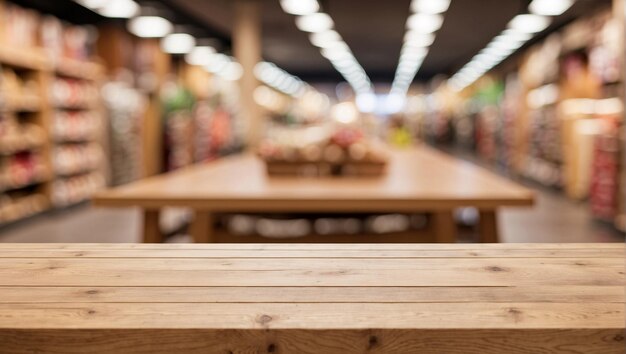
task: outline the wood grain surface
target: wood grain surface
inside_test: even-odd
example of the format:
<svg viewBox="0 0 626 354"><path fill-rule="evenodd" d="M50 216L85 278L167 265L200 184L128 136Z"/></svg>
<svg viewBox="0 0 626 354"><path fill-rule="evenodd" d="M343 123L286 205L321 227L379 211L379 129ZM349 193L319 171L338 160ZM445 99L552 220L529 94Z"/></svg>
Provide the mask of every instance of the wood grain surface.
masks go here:
<svg viewBox="0 0 626 354"><path fill-rule="evenodd" d="M0 244L0 353L434 353L522 353L615 354L624 352L625 248L623 244L352 244L174 244Z"/></svg>
<svg viewBox="0 0 626 354"><path fill-rule="evenodd" d="M422 146L412 149L392 152L387 173L381 178L322 178L268 177L260 160L250 154L239 155L208 164L190 167L180 171L147 179L98 194L94 199L95 205L116 207L137 206L148 208L160 208L166 206L183 206L214 211L258 212L283 211L295 212L300 211L323 211L342 212L373 211L377 212L392 211L446 210L464 206L473 206L489 210L504 206L528 206L533 204L534 196L532 191L491 173L472 164L456 159L427 147Z"/></svg>

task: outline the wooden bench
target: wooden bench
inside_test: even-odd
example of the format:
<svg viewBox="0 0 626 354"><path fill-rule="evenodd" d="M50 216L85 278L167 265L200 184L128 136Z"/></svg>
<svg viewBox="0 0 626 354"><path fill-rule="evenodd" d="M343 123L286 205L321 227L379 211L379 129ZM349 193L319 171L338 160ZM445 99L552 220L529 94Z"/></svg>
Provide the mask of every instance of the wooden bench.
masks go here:
<svg viewBox="0 0 626 354"><path fill-rule="evenodd" d="M0 249L0 353L370 353L541 353L624 354L624 244L484 244L472 245L420 244L151 244L1 244Z"/></svg>

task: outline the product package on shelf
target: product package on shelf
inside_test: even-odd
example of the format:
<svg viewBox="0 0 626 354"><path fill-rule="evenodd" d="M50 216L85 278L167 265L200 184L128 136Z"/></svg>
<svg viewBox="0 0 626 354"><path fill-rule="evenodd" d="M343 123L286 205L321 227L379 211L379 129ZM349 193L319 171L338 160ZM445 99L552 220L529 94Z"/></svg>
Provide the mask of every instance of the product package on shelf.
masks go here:
<svg viewBox="0 0 626 354"><path fill-rule="evenodd" d="M590 193L590 204L593 215L598 219L609 222L613 222L618 213L620 190L619 192L620 160L620 141L616 132L598 136L595 141L593 157L593 164Z"/></svg>
<svg viewBox="0 0 626 354"><path fill-rule="evenodd" d="M559 188L563 187L563 182L561 138L561 125L556 113L556 106L546 106L530 112L530 131L529 152L524 171L525 176L547 186Z"/></svg>
<svg viewBox="0 0 626 354"><path fill-rule="evenodd" d="M0 156L0 192L6 192L11 190L18 189L43 182L49 178L50 173L45 162L40 154L32 152L22 152L6 156Z"/></svg>
<svg viewBox="0 0 626 354"><path fill-rule="evenodd" d="M101 125L101 120L98 112L90 111L55 111L52 123L52 134L54 139L58 142L86 142L96 140L102 128Z"/></svg>
<svg viewBox="0 0 626 354"><path fill-rule="evenodd" d="M218 102L212 111L211 117L208 126L208 159L213 159L218 157L222 154L224 150L229 148L232 144L232 136L233 132L232 121L232 116L228 109ZM202 126L198 126L199 130Z"/></svg>
<svg viewBox="0 0 626 354"><path fill-rule="evenodd" d="M81 202L87 199L96 192L104 187L106 183L104 177L101 173L90 173L72 177L57 179L52 185L52 202L55 206L62 207Z"/></svg>
<svg viewBox="0 0 626 354"><path fill-rule="evenodd" d="M2 31L0 31L2 35L2 42L9 46L32 47L37 44L37 33L40 17L36 11L25 9L10 3L4 2L0 4L3 7L0 11L2 18Z"/></svg>
<svg viewBox="0 0 626 354"><path fill-rule="evenodd" d="M54 106L59 108L78 109L92 109L99 99L98 87L93 82L80 80L61 78L57 78L52 82L51 93L51 98Z"/></svg>
<svg viewBox="0 0 626 354"><path fill-rule="evenodd" d="M171 171L192 164L193 160L194 139L190 138L194 135L194 122L192 112L194 106L195 100L190 91L174 83L168 83L162 95L163 105L164 139L165 167L166 171Z"/></svg>
<svg viewBox="0 0 626 354"><path fill-rule="evenodd" d="M51 134L55 143L51 156L57 180L52 185L52 201L54 206L62 206L79 202L88 198L100 188L105 187L104 162L102 145L103 132L102 115L98 103L100 98L97 83L89 79L70 79L58 76L52 83L50 94L52 103L55 110L51 124Z"/></svg>
<svg viewBox="0 0 626 354"><path fill-rule="evenodd" d="M102 162L103 157L103 153L100 145L92 143L88 144L69 144L57 147L53 154L54 165L56 174L62 176L68 176L86 173L96 170Z"/></svg>
<svg viewBox="0 0 626 354"><path fill-rule="evenodd" d="M111 184L115 186L125 184L136 180L142 177L142 142L141 138L143 117L147 104L147 98L123 79L119 81L112 81L105 84L102 91L109 124L109 160L111 179Z"/></svg>

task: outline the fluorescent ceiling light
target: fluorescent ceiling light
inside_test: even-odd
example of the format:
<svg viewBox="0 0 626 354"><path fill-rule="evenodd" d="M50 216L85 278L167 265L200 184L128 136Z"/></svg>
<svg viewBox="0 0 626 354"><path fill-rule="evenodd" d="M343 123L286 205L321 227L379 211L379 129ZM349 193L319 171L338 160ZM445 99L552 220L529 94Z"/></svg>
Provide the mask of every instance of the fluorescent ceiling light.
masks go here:
<svg viewBox="0 0 626 354"><path fill-rule="evenodd" d="M196 41L194 37L189 34L185 33L174 33L168 35L161 40L161 46L164 52L172 54L185 54L191 52L194 48Z"/></svg>
<svg viewBox="0 0 626 354"><path fill-rule="evenodd" d="M401 56L407 54L423 56L426 56L428 52L428 49L423 47L404 46L401 51Z"/></svg>
<svg viewBox="0 0 626 354"><path fill-rule="evenodd" d="M216 54L212 56L210 61L205 67L205 69L209 71L209 72L216 73L226 68L226 67L230 62L231 61L229 57L223 54L219 53Z"/></svg>
<svg viewBox="0 0 626 354"><path fill-rule="evenodd" d="M574 1L572 0L533 0L529 7L530 12L537 15L550 16L557 16L562 14L566 11L573 5Z"/></svg>
<svg viewBox="0 0 626 354"><path fill-rule="evenodd" d="M333 43L339 42L343 41L341 37L336 31L332 30L326 30L328 31L318 32L312 33L309 38L312 44L318 47L323 48L328 46Z"/></svg>
<svg viewBox="0 0 626 354"><path fill-rule="evenodd" d="M346 57L348 58L343 58L338 60L334 60L330 62L337 67L358 67L358 63L356 61L353 57Z"/></svg>
<svg viewBox="0 0 626 354"><path fill-rule="evenodd" d="M497 48L501 49L505 51L513 51L518 49L525 43L523 42L510 41L494 40L488 46L488 48Z"/></svg>
<svg viewBox="0 0 626 354"><path fill-rule="evenodd" d="M185 57L186 62L191 65L198 65L202 66L207 65L210 61L211 56L216 52L214 48L209 46L197 46L191 50Z"/></svg>
<svg viewBox="0 0 626 354"><path fill-rule="evenodd" d="M94 10L102 8L107 4L108 0L76 0L76 2L87 8Z"/></svg>
<svg viewBox="0 0 626 354"><path fill-rule="evenodd" d="M440 29L443 23L443 16L434 14L433 15L429 14L416 13L416 14L411 15L407 21L407 27L410 29L419 33L426 33L426 34L435 32Z"/></svg>
<svg viewBox="0 0 626 354"><path fill-rule="evenodd" d="M512 39L512 40L523 41L527 41L531 39L533 34L521 32L510 29L506 29L501 33L500 37L508 37Z"/></svg>
<svg viewBox="0 0 626 354"><path fill-rule="evenodd" d="M411 6L412 11L417 13L434 14L439 14L444 13L448 9L450 4L450 0L413 0Z"/></svg>
<svg viewBox="0 0 626 354"><path fill-rule="evenodd" d="M542 31L547 28L550 24L551 20L547 17L537 15L527 14L521 14L523 15L518 15L509 22L509 28L523 33L537 33Z"/></svg>
<svg viewBox="0 0 626 354"><path fill-rule="evenodd" d="M219 75L224 79L228 81L235 81L240 79L243 74L243 70L242 66L238 63L233 61L230 61L224 68L223 70L219 72Z"/></svg>
<svg viewBox="0 0 626 354"><path fill-rule="evenodd" d="M385 98L383 106L386 114L392 114L400 112L404 107L406 103L406 99L405 95L399 94L390 94Z"/></svg>
<svg viewBox="0 0 626 354"><path fill-rule="evenodd" d="M285 12L290 14L297 15L307 15L312 14L320 10L319 3L315 0L281 0L280 2L281 6Z"/></svg>
<svg viewBox="0 0 626 354"><path fill-rule="evenodd" d="M301 16L296 19L296 26L301 30L307 32L320 32L330 30L333 26L333 22L329 15L322 13L315 13L307 15Z"/></svg>
<svg viewBox="0 0 626 354"><path fill-rule="evenodd" d="M375 111L378 103L376 95L373 93L363 93L357 95L355 100L357 108L362 112L366 113L370 113Z"/></svg>
<svg viewBox="0 0 626 354"><path fill-rule="evenodd" d="M431 33L420 33L416 31L409 31L405 34L404 41L405 45L409 45L423 47L428 47L433 43L435 39L435 35Z"/></svg>
<svg viewBox="0 0 626 354"><path fill-rule="evenodd" d="M155 16L141 16L131 19L128 23L128 28L130 32L139 37L148 38L155 38L164 37L172 31L173 25L167 20L161 17Z"/></svg>
<svg viewBox="0 0 626 354"><path fill-rule="evenodd" d="M323 48L321 51L322 56L332 61L344 59L349 59L353 58L353 56L349 51L342 48Z"/></svg>
<svg viewBox="0 0 626 354"><path fill-rule="evenodd" d="M111 0L104 3L104 5L98 8L97 11L100 15L111 18L130 18L136 15L139 11L139 6L134 1L130 0Z"/></svg>

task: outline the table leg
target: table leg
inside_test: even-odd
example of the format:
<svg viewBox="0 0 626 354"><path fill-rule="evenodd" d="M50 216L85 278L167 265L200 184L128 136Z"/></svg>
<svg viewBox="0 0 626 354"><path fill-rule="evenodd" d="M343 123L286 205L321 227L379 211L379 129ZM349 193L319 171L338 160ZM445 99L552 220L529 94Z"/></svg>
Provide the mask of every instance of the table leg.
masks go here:
<svg viewBox="0 0 626 354"><path fill-rule="evenodd" d="M457 243L457 232L456 225L453 214L452 210L446 210L444 211L437 211L432 214L432 219L433 227L435 235L436 242L441 243Z"/></svg>
<svg viewBox="0 0 626 354"><path fill-rule="evenodd" d="M498 227L496 211L494 210L480 210L479 229L479 238L480 242L485 243L499 243Z"/></svg>
<svg viewBox="0 0 626 354"><path fill-rule="evenodd" d="M160 210L144 210L143 215L143 243L159 243L163 242L163 234L161 233L159 221L160 219Z"/></svg>
<svg viewBox="0 0 626 354"><path fill-rule="evenodd" d="M213 242L214 227L214 222L213 213L199 210L195 212L194 218L190 226L190 233L195 243L209 243Z"/></svg>

